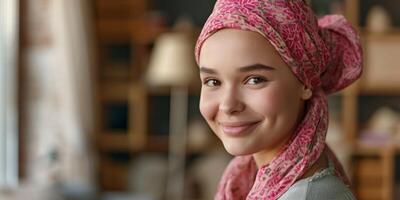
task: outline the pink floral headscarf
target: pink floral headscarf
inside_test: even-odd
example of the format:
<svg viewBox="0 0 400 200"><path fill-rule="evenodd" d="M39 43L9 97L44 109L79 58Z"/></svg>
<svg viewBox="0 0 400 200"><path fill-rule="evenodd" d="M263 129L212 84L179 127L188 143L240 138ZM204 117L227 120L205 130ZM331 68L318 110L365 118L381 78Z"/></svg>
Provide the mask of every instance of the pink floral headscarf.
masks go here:
<svg viewBox="0 0 400 200"><path fill-rule="evenodd" d="M249 200L262 199L270 200L279 198L297 180L303 176L324 152L335 162L336 174L344 183L349 184L340 164L330 149L326 147L325 139L328 123L328 116L327 95L340 90L351 84L361 75L362 67L362 51L358 35L348 22L340 15L329 15L317 20L313 12L303 0L217 0L214 10L205 24L196 44L195 53L198 62L202 45L206 39L219 30L228 28L252 31L261 34L271 43L284 61L295 75L304 85L313 90L313 96L307 103L305 114L302 120L297 126L291 138L276 157L268 164L258 169L251 155L235 157L227 167L221 179L215 199L222 200L240 200L245 199Z"/></svg>

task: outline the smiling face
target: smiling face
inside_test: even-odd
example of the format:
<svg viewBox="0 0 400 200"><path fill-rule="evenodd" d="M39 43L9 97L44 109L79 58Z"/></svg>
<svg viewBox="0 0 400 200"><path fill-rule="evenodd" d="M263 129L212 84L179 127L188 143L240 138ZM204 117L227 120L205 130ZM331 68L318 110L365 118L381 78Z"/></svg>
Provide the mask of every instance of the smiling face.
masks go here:
<svg viewBox="0 0 400 200"><path fill-rule="evenodd" d="M302 114L305 100L311 97L310 90L304 88L268 41L258 33L231 29L223 29L210 36L204 43L201 50L199 59L200 73L202 84L200 103L200 110L210 127L223 143L226 150L233 155L243 155L252 154L267 159L275 154L290 136Z"/></svg>

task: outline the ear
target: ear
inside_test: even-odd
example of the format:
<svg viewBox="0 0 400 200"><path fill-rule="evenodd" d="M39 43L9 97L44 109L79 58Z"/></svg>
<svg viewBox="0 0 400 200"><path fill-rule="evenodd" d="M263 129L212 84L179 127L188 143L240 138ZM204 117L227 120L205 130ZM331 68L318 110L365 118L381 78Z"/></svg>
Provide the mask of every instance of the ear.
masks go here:
<svg viewBox="0 0 400 200"><path fill-rule="evenodd" d="M307 100L311 98L312 96L312 91L311 89L306 87L307 86L303 86L302 88L301 97L302 100Z"/></svg>

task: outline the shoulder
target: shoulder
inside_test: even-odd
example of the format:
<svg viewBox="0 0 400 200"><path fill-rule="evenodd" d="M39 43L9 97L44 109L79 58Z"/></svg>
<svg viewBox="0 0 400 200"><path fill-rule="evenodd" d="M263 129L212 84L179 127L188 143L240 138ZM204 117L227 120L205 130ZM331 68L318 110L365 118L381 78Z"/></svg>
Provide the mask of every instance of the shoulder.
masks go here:
<svg viewBox="0 0 400 200"><path fill-rule="evenodd" d="M316 174L311 177L304 179L300 180L290 187L289 190L280 197L279 200L317 200L321 199L332 200L354 200L356 199L349 188L338 178L331 173L329 173L327 169L323 171Z"/></svg>

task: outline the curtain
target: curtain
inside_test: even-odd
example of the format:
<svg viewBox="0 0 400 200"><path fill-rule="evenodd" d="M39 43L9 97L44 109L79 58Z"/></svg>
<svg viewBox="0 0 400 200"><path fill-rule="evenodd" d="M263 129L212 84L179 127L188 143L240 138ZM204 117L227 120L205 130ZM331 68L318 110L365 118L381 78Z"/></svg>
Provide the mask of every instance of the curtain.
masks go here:
<svg viewBox="0 0 400 200"><path fill-rule="evenodd" d="M25 130L27 149L27 160L26 164L28 181L47 185L60 184L74 191L78 190L93 189L95 185L95 157L92 147L92 136L94 128L92 102L93 91L92 78L92 68L93 62L91 28L89 1L73 0L49 0L43 1L27 0L27 42L24 47L24 62L26 77L24 85L26 110L26 119Z"/></svg>

